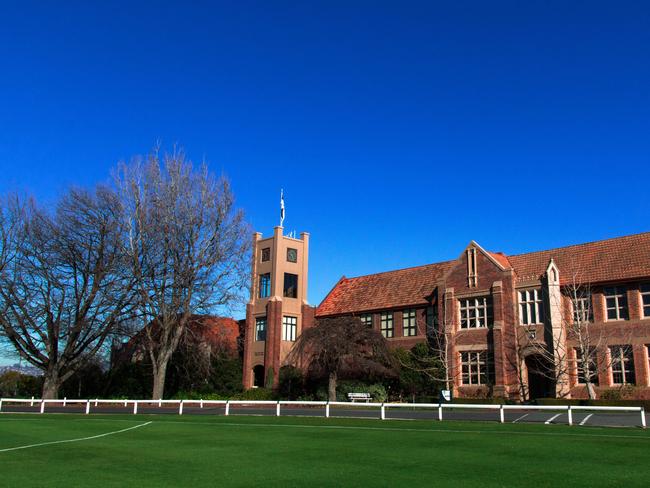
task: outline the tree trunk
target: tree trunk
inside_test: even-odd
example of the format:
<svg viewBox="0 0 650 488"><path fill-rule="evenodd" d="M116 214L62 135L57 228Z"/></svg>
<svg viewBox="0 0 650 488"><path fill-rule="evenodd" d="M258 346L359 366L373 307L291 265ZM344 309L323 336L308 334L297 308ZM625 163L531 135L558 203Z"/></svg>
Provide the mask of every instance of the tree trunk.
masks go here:
<svg viewBox="0 0 650 488"><path fill-rule="evenodd" d="M42 393L42 399L58 399L59 389L61 385L61 381L58 373L50 371L46 371L44 375L44 379Z"/></svg>
<svg viewBox="0 0 650 488"><path fill-rule="evenodd" d="M153 368L153 384L152 399L155 400L163 399L166 378L166 374L168 361L166 359L163 364L158 365L157 367Z"/></svg>
<svg viewBox="0 0 650 488"><path fill-rule="evenodd" d="M335 372L330 372L328 380L328 397L329 401L336 401L337 397L336 398L337 378L337 373Z"/></svg>
<svg viewBox="0 0 650 488"><path fill-rule="evenodd" d="M588 381L587 386L588 397L591 401L592 400L596 399L596 394L595 389L593 385L593 383L589 382Z"/></svg>

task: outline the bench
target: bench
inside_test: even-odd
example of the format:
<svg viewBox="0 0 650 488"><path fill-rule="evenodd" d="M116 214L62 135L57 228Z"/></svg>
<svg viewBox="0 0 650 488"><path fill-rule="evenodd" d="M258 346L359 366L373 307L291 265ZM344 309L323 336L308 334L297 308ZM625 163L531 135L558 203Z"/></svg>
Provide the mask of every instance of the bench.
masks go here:
<svg viewBox="0 0 650 488"><path fill-rule="evenodd" d="M367 403L371 400L371 395L368 393L355 392L353 393L348 393L348 399L353 402L357 400L364 401Z"/></svg>

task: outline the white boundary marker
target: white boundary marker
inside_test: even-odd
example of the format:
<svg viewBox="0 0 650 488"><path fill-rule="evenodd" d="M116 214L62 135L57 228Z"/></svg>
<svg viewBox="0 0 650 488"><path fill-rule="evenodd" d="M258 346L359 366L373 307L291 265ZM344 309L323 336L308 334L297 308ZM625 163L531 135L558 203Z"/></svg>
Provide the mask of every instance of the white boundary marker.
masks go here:
<svg viewBox="0 0 650 488"><path fill-rule="evenodd" d="M559 413L551 417L547 420L546 419L545 424L550 424L557 418L561 415L563 414Z"/></svg>
<svg viewBox="0 0 650 488"><path fill-rule="evenodd" d="M585 425L589 418L593 416L593 414L589 414L578 424L581 426Z"/></svg>
<svg viewBox="0 0 650 488"><path fill-rule="evenodd" d="M0 449L0 453L5 452L25 449L49 445L67 443L77 442L95 439L104 437L136 429L150 424L154 421L150 421L138 425L119 430L87 437L63 440L40 443L22 446L14 447L10 448Z"/></svg>
<svg viewBox="0 0 650 488"><path fill-rule="evenodd" d="M519 417L513 421L511 422L513 423L517 423L518 421L523 419L529 415L529 413L527 413Z"/></svg>

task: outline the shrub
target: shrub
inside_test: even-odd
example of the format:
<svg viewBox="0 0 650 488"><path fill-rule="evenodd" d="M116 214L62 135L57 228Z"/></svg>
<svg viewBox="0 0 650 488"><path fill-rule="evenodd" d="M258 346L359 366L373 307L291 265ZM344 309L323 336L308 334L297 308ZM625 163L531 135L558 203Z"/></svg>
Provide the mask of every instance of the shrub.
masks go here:
<svg viewBox="0 0 650 488"><path fill-rule="evenodd" d="M371 396L371 401L376 402L385 402L388 396L384 385L376 383L374 384L368 384L363 382L353 381L344 381L339 383L337 390L337 401L348 401L347 394L352 392L363 393L369 393Z"/></svg>
<svg viewBox="0 0 650 488"><path fill-rule="evenodd" d="M304 393L304 381L302 371L298 368L291 366L283 366L279 372L279 378L278 393L279 397L283 399L294 400L303 395Z"/></svg>

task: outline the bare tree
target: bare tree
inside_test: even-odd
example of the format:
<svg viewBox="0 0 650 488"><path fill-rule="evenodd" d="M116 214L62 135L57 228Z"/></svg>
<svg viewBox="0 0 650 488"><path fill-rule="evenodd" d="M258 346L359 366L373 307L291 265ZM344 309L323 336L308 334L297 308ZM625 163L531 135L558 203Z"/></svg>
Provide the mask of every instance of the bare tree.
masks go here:
<svg viewBox="0 0 650 488"><path fill-rule="evenodd" d="M15 197L4 206L2 224L3 267L0 271L0 327L10 345L20 357L44 372L43 398L56 398L61 384L82 367L102 349L107 339L128 309L131 283L125 269L121 245L120 206L115 194L105 187L99 187L93 192L82 190L70 190L58 202L54 212L48 212L31 200L25 202Z"/></svg>
<svg viewBox="0 0 650 488"><path fill-rule="evenodd" d="M557 296L551 295L549 302L551 309L556 308L561 326L555 334L548 330L548 316L546 320L545 333L543 338L526 339L520 336L526 331L515 331L515 338L519 363L523 363L525 355L533 355L541 360L541 367L536 371L541 375L551 380L556 387L556 394L567 396L570 392L570 377L577 377L580 383L584 384L589 399L595 399L597 395L595 387L598 383L599 374L608 371L619 359L608 354L609 343L613 340L618 343L624 352L631 352L630 340L632 333L623 328L607 327L594 323L592 299L592 284L584 276L581 266L577 263L570 263L564 270L565 278ZM523 400L530 399L529 386L524 374L523 364L519 364L518 369L521 393Z"/></svg>
<svg viewBox="0 0 650 488"><path fill-rule="evenodd" d="M328 377L328 397L330 401L336 401L336 391L338 379L345 371L368 372L385 372L391 359L385 338L377 331L365 326L358 317L344 316L340 317L317 319L315 325L302 331L287 358L287 364L308 364L310 369L320 371Z"/></svg>
<svg viewBox="0 0 650 488"><path fill-rule="evenodd" d="M153 369L152 398L157 399L163 397L167 366L180 341L187 323L193 314L212 311L215 307L229 307L239 302L246 285L249 245L249 231L241 211L236 208L229 182L225 177L215 178L204 165L196 170L180 151L166 155L161 159L156 151L144 161L135 161L131 164L120 164L116 176L116 182L125 211L126 245L131 269L136 282L141 325L147 337L148 353ZM150 322L156 326L146 327Z"/></svg>

